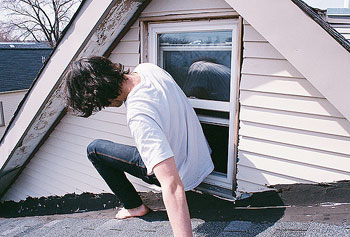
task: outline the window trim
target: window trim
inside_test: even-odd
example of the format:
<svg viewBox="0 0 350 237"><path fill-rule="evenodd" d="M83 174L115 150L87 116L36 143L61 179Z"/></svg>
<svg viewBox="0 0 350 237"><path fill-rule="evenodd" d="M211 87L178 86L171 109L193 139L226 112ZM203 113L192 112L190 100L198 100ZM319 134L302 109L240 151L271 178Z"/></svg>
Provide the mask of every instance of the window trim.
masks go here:
<svg viewBox="0 0 350 237"><path fill-rule="evenodd" d="M4 102L0 101L0 127L6 126L5 125L4 112L3 107L3 103Z"/></svg>
<svg viewBox="0 0 350 237"><path fill-rule="evenodd" d="M158 41L157 34L168 33L173 33L189 31L209 31L232 30L231 71L230 101L228 102L194 99L189 99L194 108L204 109L208 109L216 111L220 111L229 112L229 120L225 119L211 119L204 116L205 122L209 122L216 123L222 126L228 126L229 130L228 149L228 154L227 173L225 174L215 171L204 180L205 183L221 187L232 190L235 171L236 159L234 138L236 135L235 129L237 105L237 92L238 80L237 82L239 47L239 18L234 18L230 19L222 19L210 20L206 19L193 21L169 22L148 22L148 39L147 37L148 48L147 53L148 61L152 63L158 64Z"/></svg>

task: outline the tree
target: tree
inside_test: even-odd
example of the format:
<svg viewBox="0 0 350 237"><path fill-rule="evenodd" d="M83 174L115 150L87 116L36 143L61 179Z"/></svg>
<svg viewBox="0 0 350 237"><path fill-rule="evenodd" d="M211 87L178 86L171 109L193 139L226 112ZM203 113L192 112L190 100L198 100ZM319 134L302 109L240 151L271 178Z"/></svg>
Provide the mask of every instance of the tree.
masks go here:
<svg viewBox="0 0 350 237"><path fill-rule="evenodd" d="M7 32L12 32L15 38L22 40L46 41L53 47L55 46L58 39L60 38L62 31L69 21L74 11L81 1L82 0L0 0L1 5L0 10L6 16L6 20L3 20L3 24Z"/></svg>
<svg viewBox="0 0 350 237"><path fill-rule="evenodd" d="M13 40L11 36L11 33L3 29L5 28L1 25L3 24L0 24L0 42L8 42Z"/></svg>

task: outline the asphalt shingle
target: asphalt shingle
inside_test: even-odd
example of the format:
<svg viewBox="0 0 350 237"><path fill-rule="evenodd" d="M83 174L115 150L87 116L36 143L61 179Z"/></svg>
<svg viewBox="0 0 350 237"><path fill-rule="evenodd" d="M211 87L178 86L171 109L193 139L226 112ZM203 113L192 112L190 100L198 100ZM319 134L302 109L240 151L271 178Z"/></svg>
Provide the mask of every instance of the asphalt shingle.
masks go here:
<svg viewBox="0 0 350 237"><path fill-rule="evenodd" d="M10 44L6 45L3 42L0 46L0 92L27 89L29 88L42 66L43 66L46 59L53 50L48 47L44 48L43 44L28 44L27 46L23 43L20 48L19 46L10 48L9 46Z"/></svg>

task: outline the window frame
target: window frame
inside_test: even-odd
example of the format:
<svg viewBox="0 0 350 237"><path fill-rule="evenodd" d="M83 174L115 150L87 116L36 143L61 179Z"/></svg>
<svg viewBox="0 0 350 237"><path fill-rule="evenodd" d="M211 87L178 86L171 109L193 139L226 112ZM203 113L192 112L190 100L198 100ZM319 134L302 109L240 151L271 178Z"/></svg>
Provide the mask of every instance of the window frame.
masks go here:
<svg viewBox="0 0 350 237"><path fill-rule="evenodd" d="M188 99L194 108L205 109L209 110L229 112L229 119L215 118L208 116L198 116L201 122L212 123L222 126L227 126L229 130L227 166L227 172L226 174L214 171L204 180L204 183L221 187L227 189L232 189L233 184L236 161L234 138L236 135L235 131L237 99L237 79L238 65L239 33L239 18L231 18L229 19L219 19L213 20L207 19L191 21L159 22L149 22L147 26L148 32L148 37L147 41L148 45L147 56L150 63L158 64L159 49L158 44L158 34L170 33L187 32L209 31L232 30L231 63L230 101L228 102L199 99Z"/></svg>
<svg viewBox="0 0 350 237"><path fill-rule="evenodd" d="M3 103L4 102L0 101L0 127L4 127L5 126L4 111L3 107Z"/></svg>

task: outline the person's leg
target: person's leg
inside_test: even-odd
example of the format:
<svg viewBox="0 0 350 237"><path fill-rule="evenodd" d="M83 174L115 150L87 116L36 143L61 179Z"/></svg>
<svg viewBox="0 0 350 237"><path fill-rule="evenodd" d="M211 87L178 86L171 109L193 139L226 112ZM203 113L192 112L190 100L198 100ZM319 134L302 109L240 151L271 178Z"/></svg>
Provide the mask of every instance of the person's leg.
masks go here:
<svg viewBox="0 0 350 237"><path fill-rule="evenodd" d="M119 144L104 140L95 140L87 148L88 157L99 173L118 198L124 205L125 209L133 209L142 205L143 203L141 199L133 186L126 177L124 172L128 173L144 180L145 182L159 185L159 184L154 175L150 176L147 175L147 170L136 148L135 147Z"/></svg>

